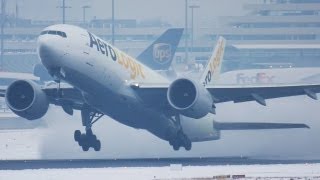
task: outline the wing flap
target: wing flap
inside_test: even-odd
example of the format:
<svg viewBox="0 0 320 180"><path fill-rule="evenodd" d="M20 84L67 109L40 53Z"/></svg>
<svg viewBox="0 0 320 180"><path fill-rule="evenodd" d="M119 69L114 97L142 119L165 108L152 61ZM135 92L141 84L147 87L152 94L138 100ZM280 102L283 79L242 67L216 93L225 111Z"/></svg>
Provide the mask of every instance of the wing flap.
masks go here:
<svg viewBox="0 0 320 180"><path fill-rule="evenodd" d="M309 129L310 128L308 125L304 124L286 123L257 123L239 122L228 122L224 123L220 122L216 122L214 126L214 128L218 129L219 130L255 130L274 129L288 129L301 128L305 128Z"/></svg>

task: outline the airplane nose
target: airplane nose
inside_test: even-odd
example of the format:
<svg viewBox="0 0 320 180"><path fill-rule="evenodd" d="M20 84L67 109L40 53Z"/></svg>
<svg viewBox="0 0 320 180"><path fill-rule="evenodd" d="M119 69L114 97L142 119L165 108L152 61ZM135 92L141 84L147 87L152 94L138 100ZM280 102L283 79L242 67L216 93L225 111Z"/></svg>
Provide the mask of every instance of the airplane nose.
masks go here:
<svg viewBox="0 0 320 180"><path fill-rule="evenodd" d="M59 51L55 46L54 40L53 40L48 37L41 37L41 35L38 39L38 53L42 63L44 65L48 68L54 67L58 65L59 56L60 52Z"/></svg>

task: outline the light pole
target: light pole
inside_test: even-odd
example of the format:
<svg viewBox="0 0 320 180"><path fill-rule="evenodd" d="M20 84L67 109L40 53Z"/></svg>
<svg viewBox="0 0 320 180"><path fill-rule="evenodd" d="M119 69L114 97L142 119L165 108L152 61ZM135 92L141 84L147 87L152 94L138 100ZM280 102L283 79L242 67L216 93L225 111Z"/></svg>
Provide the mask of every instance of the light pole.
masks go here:
<svg viewBox="0 0 320 180"><path fill-rule="evenodd" d="M116 44L115 43L115 9L114 0L112 0L112 45Z"/></svg>
<svg viewBox="0 0 320 180"><path fill-rule="evenodd" d="M188 38L189 40L188 35L188 0L185 0L185 60L187 63L188 59Z"/></svg>
<svg viewBox="0 0 320 180"><path fill-rule="evenodd" d="M83 22L85 25L86 21L86 9L91 8L89 5L84 5L86 6L82 6L83 10Z"/></svg>
<svg viewBox="0 0 320 180"><path fill-rule="evenodd" d="M65 0L62 0L62 6L58 6L57 8L61 8L62 10L62 23L65 24L65 9L67 8L71 8L71 6L66 6L65 4Z"/></svg>
<svg viewBox="0 0 320 180"><path fill-rule="evenodd" d="M201 7L196 5L192 5L188 7L191 8L191 51L193 54L194 40L194 10L195 8L199 8Z"/></svg>
<svg viewBox="0 0 320 180"><path fill-rule="evenodd" d="M3 63L4 57L3 59L4 53L4 29L6 18L6 11L5 13L6 7L6 0L1 0L1 53L0 57L1 55L0 66L0 70L4 69L3 68Z"/></svg>

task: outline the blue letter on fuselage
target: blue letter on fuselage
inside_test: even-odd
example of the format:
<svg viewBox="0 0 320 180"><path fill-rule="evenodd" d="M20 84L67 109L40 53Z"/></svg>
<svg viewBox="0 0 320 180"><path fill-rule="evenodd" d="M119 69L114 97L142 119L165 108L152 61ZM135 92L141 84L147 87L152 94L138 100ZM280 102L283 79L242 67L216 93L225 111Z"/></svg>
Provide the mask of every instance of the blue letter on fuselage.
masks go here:
<svg viewBox="0 0 320 180"><path fill-rule="evenodd" d="M98 52L99 50L99 45L95 37L89 32L88 33L90 37L90 46L92 49L93 45L96 45Z"/></svg>

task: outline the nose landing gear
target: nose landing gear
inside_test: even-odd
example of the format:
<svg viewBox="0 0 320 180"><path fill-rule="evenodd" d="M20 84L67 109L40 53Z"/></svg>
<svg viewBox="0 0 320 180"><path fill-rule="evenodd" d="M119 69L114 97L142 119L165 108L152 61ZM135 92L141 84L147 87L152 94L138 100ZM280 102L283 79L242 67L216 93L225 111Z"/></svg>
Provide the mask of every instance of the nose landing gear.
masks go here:
<svg viewBox="0 0 320 180"><path fill-rule="evenodd" d="M80 130L76 130L74 133L74 140L81 146L83 151L88 151L91 146L95 151L100 151L101 149L101 144L100 139L99 141L94 133L93 135L92 126L92 125L100 119L100 118L104 115L97 112L92 111L90 108L86 107L85 107L81 110L82 122L83 126L85 126L85 133L81 133L81 131Z"/></svg>

